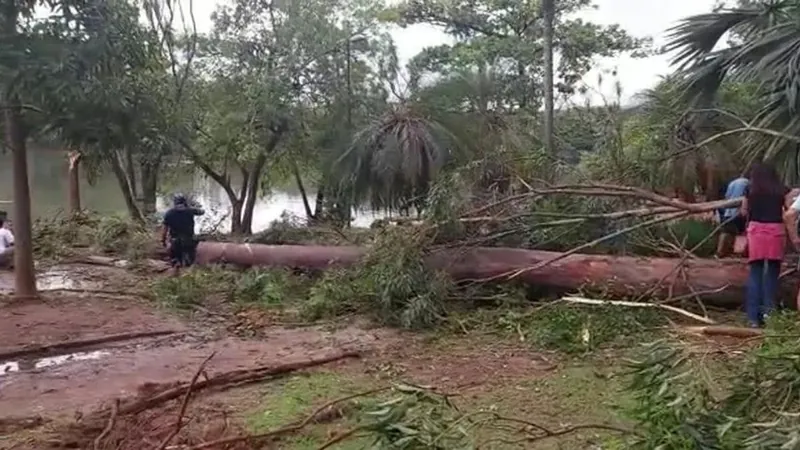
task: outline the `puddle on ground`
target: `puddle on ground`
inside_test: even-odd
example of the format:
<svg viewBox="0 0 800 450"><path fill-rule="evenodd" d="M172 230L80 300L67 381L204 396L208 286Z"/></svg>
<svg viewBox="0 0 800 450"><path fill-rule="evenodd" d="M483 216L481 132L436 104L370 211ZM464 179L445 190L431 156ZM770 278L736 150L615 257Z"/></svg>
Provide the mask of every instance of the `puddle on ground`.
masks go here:
<svg viewBox="0 0 800 450"><path fill-rule="evenodd" d="M38 290L42 291L64 289L75 289L86 288L87 283L77 279L66 270L51 270L37 275L37 286Z"/></svg>
<svg viewBox="0 0 800 450"><path fill-rule="evenodd" d="M37 289L43 292L55 290L72 289L86 289L90 288L91 283L81 280L66 270L52 269L45 272L37 273ZM14 276L13 272L0 272L0 293L11 294L14 290Z"/></svg>
<svg viewBox="0 0 800 450"><path fill-rule="evenodd" d="M12 373L26 370L56 367L64 364L70 362L92 360L97 360L111 353L107 351L97 350L89 352L78 352L64 355L24 360L0 362L0 377Z"/></svg>

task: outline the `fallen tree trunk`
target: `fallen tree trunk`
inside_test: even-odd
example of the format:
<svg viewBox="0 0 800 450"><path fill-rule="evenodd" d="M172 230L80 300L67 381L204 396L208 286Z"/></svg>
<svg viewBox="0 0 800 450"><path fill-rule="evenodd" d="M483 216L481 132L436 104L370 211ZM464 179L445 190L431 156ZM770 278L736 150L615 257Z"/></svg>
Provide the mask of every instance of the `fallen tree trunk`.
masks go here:
<svg viewBox="0 0 800 450"><path fill-rule="evenodd" d="M746 261L738 259L689 259L682 261L678 259L578 254L574 254L536 270L521 272L514 278L527 284L544 286L563 291L573 291L585 287L593 287L618 296L635 296L648 291L650 296L662 299L697 294L718 304L737 307L742 301L748 271ZM243 266L262 266L322 269L337 265L353 265L365 254L365 248L350 246L319 246L246 244L203 242L198 246L197 259L198 264L227 263ZM458 280L482 280L492 278L502 282L501 277L531 267L561 255L555 252L505 248L479 248L443 250L429 255L427 262L432 268L445 270ZM788 299L793 297L792 289L797 286L798 274L792 273L781 281ZM682 263L683 267L677 271L676 266Z"/></svg>

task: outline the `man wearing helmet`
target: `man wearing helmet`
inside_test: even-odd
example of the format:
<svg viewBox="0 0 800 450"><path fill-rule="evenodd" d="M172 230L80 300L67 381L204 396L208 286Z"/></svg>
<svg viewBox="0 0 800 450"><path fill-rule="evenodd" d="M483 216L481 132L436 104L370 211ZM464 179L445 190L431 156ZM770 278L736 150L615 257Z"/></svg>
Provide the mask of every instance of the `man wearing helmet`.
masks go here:
<svg viewBox="0 0 800 450"><path fill-rule="evenodd" d="M176 194L173 198L173 207L166 212L163 219L162 236L162 245L167 247L167 238L169 238L169 256L176 275L181 266L193 264L195 259L197 243L194 236L195 221L193 217L205 214L202 209L189 204L187 198L182 194Z"/></svg>

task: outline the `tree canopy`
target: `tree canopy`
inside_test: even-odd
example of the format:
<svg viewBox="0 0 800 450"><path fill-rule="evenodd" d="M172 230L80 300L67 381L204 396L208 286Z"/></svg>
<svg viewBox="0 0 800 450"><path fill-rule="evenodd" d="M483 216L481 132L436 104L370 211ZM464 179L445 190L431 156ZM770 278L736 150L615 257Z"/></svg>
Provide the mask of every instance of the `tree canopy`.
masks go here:
<svg viewBox="0 0 800 450"><path fill-rule="evenodd" d="M645 56L651 52L648 36L632 36L616 25L599 25L579 18L579 12L592 6L589 0L557 1L551 16L540 3L499 0L409 0L388 6L379 0L349 0L292 2L237 0L221 6L213 13L211 30L197 31L195 18L173 0L9 2L4 9L3 74L7 112L4 130L7 146L23 156L26 138L55 140L79 156L88 177L109 171L117 180L132 218L144 222L155 212L156 196L174 168L198 171L220 186L230 204L230 231L251 234L256 199L269 193L279 179L297 183L309 220L348 223L353 208L370 208L402 213L429 208L428 193L443 175L470 173L480 197L492 190L513 191L533 179L577 179L588 177L712 197L718 185L756 159L776 161L789 182L797 179L798 160L794 42L798 34L795 3L750 1L685 19L673 28L667 50L675 53L676 72L639 98L639 106L625 109L615 97L600 105L576 105L569 100L587 88L583 80L600 58L626 54ZM390 29L424 23L441 29L452 38L449 43L429 46L402 66ZM546 100L551 91L564 106L554 112ZM550 81L547 56L551 52L555 63Z"/></svg>

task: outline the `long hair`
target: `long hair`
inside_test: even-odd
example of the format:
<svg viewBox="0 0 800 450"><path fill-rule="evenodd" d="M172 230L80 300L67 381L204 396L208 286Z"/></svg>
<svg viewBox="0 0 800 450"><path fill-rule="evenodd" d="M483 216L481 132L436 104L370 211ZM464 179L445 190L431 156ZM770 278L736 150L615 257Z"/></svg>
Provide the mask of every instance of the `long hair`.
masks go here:
<svg viewBox="0 0 800 450"><path fill-rule="evenodd" d="M782 183L774 166L763 163L755 163L749 170L750 185L749 188L751 194L760 195L779 196L783 196L787 190L786 186Z"/></svg>

